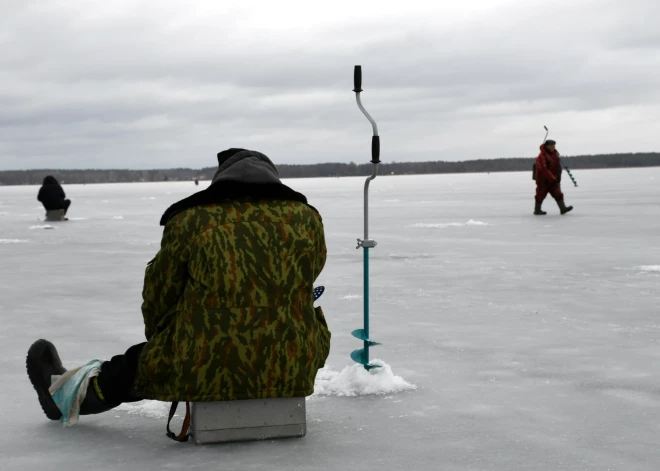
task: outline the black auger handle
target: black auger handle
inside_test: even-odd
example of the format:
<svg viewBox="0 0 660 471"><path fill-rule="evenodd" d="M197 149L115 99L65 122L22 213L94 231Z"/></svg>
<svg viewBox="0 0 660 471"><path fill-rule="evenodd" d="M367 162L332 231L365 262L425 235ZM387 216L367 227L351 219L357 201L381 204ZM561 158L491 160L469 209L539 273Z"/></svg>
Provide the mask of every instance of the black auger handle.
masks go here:
<svg viewBox="0 0 660 471"><path fill-rule="evenodd" d="M362 79L362 71L360 65L356 65L354 68L354 91L357 97L358 105L367 118L371 123L374 129L374 134L372 138L372 143L371 150L372 156L371 163L376 164L380 163L380 140L377 132L377 128L376 124L371 117L362 106L359 97L359 93L363 91L361 87Z"/></svg>
<svg viewBox="0 0 660 471"><path fill-rule="evenodd" d="M380 163L379 154L380 156L380 143L379 136L373 136L372 139L372 158L371 163L376 164Z"/></svg>
<svg viewBox="0 0 660 471"><path fill-rule="evenodd" d="M357 64L354 68L354 92L358 93L362 92L361 86L362 80L362 75L361 66Z"/></svg>

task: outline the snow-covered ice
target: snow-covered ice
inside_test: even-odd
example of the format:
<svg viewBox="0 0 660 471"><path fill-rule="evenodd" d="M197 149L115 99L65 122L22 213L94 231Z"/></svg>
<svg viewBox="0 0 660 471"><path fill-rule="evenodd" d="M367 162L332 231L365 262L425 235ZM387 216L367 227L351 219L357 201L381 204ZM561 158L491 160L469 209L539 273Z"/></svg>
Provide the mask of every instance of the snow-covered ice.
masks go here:
<svg viewBox="0 0 660 471"><path fill-rule="evenodd" d="M135 403L125 403L120 405L112 411L125 411L129 413L151 418L162 419L167 419L170 407L170 403L166 403L158 401L147 400Z"/></svg>
<svg viewBox="0 0 660 471"><path fill-rule="evenodd" d="M332 332L332 350L326 366L317 377L316 394L307 400L308 434L302 439L198 447L169 441L164 434L167 404L150 401L124 405L99 416L85 416L70 430L45 419L25 372L25 354L32 341L43 336L56 343L66 367L77 366L93 358L107 359L144 339L140 307L144 268L159 247L161 230L157 222L168 205L205 187L186 182L64 186L73 201L68 222L45 223L36 199L37 187L0 187L0 240L30 243L0 242L0 372L3 378L1 470L85 469L104 470L218 469L323 470L654 470L660 468L660 275L660 169L573 171L580 188L563 183L567 201L576 210L561 218L552 199L545 202L546 217L532 217L534 185L529 173L412 176L379 176L371 185L371 235L379 244L371 253L371 335L384 345L372 348L372 355L385 363L378 376L366 377L348 357L361 344L349 333L362 325L362 250L355 250L356 239L362 237L362 178L288 180L293 188L304 193L323 215L329 252L327 265L318 283L327 287L320 301Z"/></svg>
<svg viewBox="0 0 660 471"><path fill-rule="evenodd" d="M490 224L485 222L479 221L470 220L464 223L462 222L434 223L416 223L407 227L420 228L439 228L454 227L477 226L487 226Z"/></svg>

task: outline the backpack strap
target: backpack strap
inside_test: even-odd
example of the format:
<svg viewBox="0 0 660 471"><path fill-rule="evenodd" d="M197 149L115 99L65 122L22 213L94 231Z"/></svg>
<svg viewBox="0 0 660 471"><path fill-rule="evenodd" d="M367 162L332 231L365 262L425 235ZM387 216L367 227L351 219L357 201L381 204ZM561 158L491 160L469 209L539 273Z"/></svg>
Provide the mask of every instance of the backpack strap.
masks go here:
<svg viewBox="0 0 660 471"><path fill-rule="evenodd" d="M178 442L187 442L189 437L188 431L190 426L191 419L190 406L188 401L186 401L186 412L181 431L178 435L174 435L176 434L170 430L170 425L171 421L174 416L179 403L178 401L173 402L170 408L166 431L167 429L166 436L171 439Z"/></svg>

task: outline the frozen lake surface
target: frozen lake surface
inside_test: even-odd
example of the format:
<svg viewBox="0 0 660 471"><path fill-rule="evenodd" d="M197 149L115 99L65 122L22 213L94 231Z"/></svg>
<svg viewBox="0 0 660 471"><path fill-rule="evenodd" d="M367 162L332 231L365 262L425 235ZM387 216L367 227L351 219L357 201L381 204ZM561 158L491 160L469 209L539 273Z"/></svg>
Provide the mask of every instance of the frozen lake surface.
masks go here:
<svg viewBox="0 0 660 471"><path fill-rule="evenodd" d="M546 217L532 217L534 185L528 173L378 177L371 185L371 235L379 244L371 253L372 337L384 345L371 351L397 375L417 388L389 394L346 396L351 390L349 353L360 345L349 333L362 324L362 251L354 248L362 234L362 178L289 180L285 183L306 194L324 217L329 257L319 283L327 287L320 303L333 333L330 359L317 380L317 394L308 400L308 435L303 439L198 447L166 439L163 403L145 402L82 418L80 424L67 430L45 418L25 372L25 354L32 341L43 336L56 343L65 366L73 367L94 358L106 359L143 340L141 293L145 265L158 250L162 230L157 222L168 205L206 186L188 182L63 186L73 202L67 223L49 223L54 229L46 230L36 187L0 187L0 372L3 376L1 470L85 469L296 470L658 470L660 461L660 169L574 171L579 189L564 181L565 200L576 209L561 218L552 199L545 200ZM397 386L392 377L383 387Z"/></svg>

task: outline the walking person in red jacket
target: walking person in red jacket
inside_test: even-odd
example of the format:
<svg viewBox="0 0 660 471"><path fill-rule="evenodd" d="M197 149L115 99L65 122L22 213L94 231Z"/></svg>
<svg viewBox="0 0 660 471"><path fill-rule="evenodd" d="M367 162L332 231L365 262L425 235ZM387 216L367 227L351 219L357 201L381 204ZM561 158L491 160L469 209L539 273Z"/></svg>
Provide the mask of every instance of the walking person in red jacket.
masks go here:
<svg viewBox="0 0 660 471"><path fill-rule="evenodd" d="M564 196L560 187L562 168L558 152L555 147L557 142L553 140L548 140L540 146L540 153L536 160L536 180L537 186L536 190L534 215L544 215L548 213L542 211L541 206L548 193L556 200L562 215L572 210L572 206L566 206L564 202Z"/></svg>

